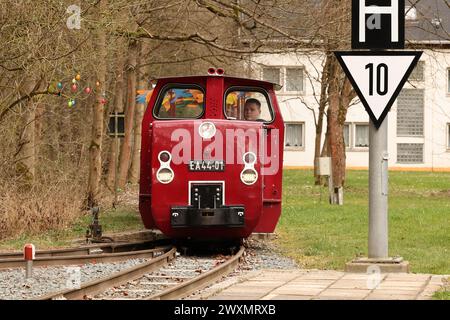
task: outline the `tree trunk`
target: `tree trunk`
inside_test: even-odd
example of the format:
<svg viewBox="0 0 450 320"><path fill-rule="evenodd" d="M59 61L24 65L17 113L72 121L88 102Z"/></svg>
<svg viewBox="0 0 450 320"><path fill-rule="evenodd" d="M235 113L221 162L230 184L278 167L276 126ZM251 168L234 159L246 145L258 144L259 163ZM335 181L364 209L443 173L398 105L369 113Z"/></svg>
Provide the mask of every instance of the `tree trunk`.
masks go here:
<svg viewBox="0 0 450 320"><path fill-rule="evenodd" d="M106 89L106 71L107 67L106 62L107 51L106 42L106 35L102 27L99 27L95 44L96 48L95 52L98 58L96 77L99 84L96 88L96 100L93 107L93 116L91 138L89 149L89 167L88 190L87 203L88 209L98 205L98 198L100 191L100 184L102 169L102 160L101 156L103 132L104 110L104 105L102 102L104 90ZM102 16L106 7L106 0L100 0L99 6L100 16Z"/></svg>
<svg viewBox="0 0 450 320"><path fill-rule="evenodd" d="M125 115L125 136L124 136L120 154L119 171L118 187L122 189L124 188L127 182L131 156L131 150L133 134L134 115L136 102L136 69L138 50L137 41L131 40L128 51L127 72L127 103Z"/></svg>
<svg viewBox="0 0 450 320"><path fill-rule="evenodd" d="M125 42L121 37L118 41L119 47L118 45L119 51L117 54L116 77L114 106L113 111L115 112L122 113L124 109L124 95L125 87L124 76L125 54L125 50L121 49L125 47ZM106 184L110 190L114 190L116 176L116 172L117 146L116 139L119 139L119 147L120 145L120 138L114 138L111 144L110 148L108 166L108 171L106 180Z"/></svg>
<svg viewBox="0 0 450 320"><path fill-rule="evenodd" d="M321 141L323 129L323 120L325 113L325 109L327 102L327 97L328 77L330 61L330 54L332 53L327 53L326 58L325 64L323 68L321 79L321 91L319 105L319 109L318 122L316 128L315 144L314 167L314 171L315 185L322 185L321 177L318 171L318 159L321 155Z"/></svg>
<svg viewBox="0 0 450 320"><path fill-rule="evenodd" d="M24 112L25 115L24 120L24 125L18 144L18 150L16 156L17 160L16 165L16 173L25 179L26 182L32 184L35 178L36 170L35 143L35 127L36 107L32 97L24 103L25 107ZM24 83L21 91L21 95L29 95L34 89L36 84L29 80Z"/></svg>
<svg viewBox="0 0 450 320"><path fill-rule="evenodd" d="M327 118L328 119L327 132L328 148L331 156L332 168L332 184L331 204L343 204L343 187L345 176L345 161L346 157L345 152L345 147L343 135L343 124L340 120L342 114L340 110L341 106L340 101L339 78L340 74L339 66L337 60L333 57L331 68L331 72L329 76L329 90L328 94L329 100L329 104Z"/></svg>
<svg viewBox="0 0 450 320"><path fill-rule="evenodd" d="M140 167L141 137L142 131L141 127L144 114L146 107L145 101L144 104L138 103L136 106L136 110L134 128L134 141L131 165L129 175L131 183L135 184L139 183ZM141 70L139 78L138 88L141 90L148 90L148 80L147 72L141 72L149 68L147 67ZM149 42L143 42L141 48L139 58L139 65L144 61L149 48Z"/></svg>

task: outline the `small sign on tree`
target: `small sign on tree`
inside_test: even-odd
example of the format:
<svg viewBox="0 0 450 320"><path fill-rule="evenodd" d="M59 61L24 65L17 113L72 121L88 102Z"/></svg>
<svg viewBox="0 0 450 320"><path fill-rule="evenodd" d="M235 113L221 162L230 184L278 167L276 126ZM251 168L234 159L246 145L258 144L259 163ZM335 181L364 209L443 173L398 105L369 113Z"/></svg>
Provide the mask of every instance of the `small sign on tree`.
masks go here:
<svg viewBox="0 0 450 320"><path fill-rule="evenodd" d="M124 137L125 135L124 120L125 116L123 112L121 113L113 113L109 114L108 135L108 136L113 137Z"/></svg>

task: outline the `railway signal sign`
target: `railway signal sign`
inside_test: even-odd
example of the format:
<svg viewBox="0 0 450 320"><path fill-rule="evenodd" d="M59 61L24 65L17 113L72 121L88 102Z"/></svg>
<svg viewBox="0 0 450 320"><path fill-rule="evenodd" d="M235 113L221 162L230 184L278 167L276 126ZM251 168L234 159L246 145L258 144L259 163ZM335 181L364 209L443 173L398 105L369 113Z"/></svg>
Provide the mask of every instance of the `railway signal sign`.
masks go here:
<svg viewBox="0 0 450 320"><path fill-rule="evenodd" d="M405 0L352 0L352 49L404 49L405 35L404 29L405 25Z"/></svg>
<svg viewBox="0 0 450 320"><path fill-rule="evenodd" d="M336 56L374 124L379 128L391 107L418 61L423 52L413 52L403 51L399 52L385 51L370 51L366 52L358 51L350 51L348 52L335 52Z"/></svg>

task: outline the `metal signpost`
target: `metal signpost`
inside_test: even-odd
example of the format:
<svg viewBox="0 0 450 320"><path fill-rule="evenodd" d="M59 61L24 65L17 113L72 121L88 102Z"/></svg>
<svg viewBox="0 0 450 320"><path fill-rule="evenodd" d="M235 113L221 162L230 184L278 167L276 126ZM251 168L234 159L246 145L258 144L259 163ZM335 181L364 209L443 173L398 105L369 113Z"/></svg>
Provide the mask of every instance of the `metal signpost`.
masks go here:
<svg viewBox="0 0 450 320"><path fill-rule="evenodd" d="M386 120L388 112L420 58L422 52L412 51L382 51L386 49L404 49L404 25L405 5L404 0L352 0L352 49L371 49L371 51L357 51L335 52L336 56L369 115L369 225L368 258L357 259L346 265L346 270L350 271L365 272L369 266L376 264L382 271L395 272L404 272L408 270L408 263L399 258L390 258L388 252L388 125Z"/></svg>
<svg viewBox="0 0 450 320"><path fill-rule="evenodd" d="M114 191L114 201L113 205L114 209L118 201L118 175L120 144L119 137L124 137L124 117L125 117L124 113L120 113L116 111L110 114L108 129L108 135L115 138L116 147L115 162L115 168Z"/></svg>

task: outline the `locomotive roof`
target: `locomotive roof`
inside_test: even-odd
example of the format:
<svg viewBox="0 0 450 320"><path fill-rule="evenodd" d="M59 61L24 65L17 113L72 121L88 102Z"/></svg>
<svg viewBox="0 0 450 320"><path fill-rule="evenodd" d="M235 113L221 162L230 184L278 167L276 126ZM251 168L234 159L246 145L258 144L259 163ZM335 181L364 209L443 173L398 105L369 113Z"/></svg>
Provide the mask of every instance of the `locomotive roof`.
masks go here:
<svg viewBox="0 0 450 320"><path fill-rule="evenodd" d="M151 80L175 80L173 81L182 80L180 79L184 80L193 79L191 80L200 79L204 79L210 77L217 77L226 78L232 81L235 80L240 80L251 81L257 84L259 83L262 84L272 84L275 90L279 90L283 87L281 85L276 83L255 79L240 77L236 77L221 75L222 76L214 75L195 75L191 76L187 76L167 77L155 78Z"/></svg>

